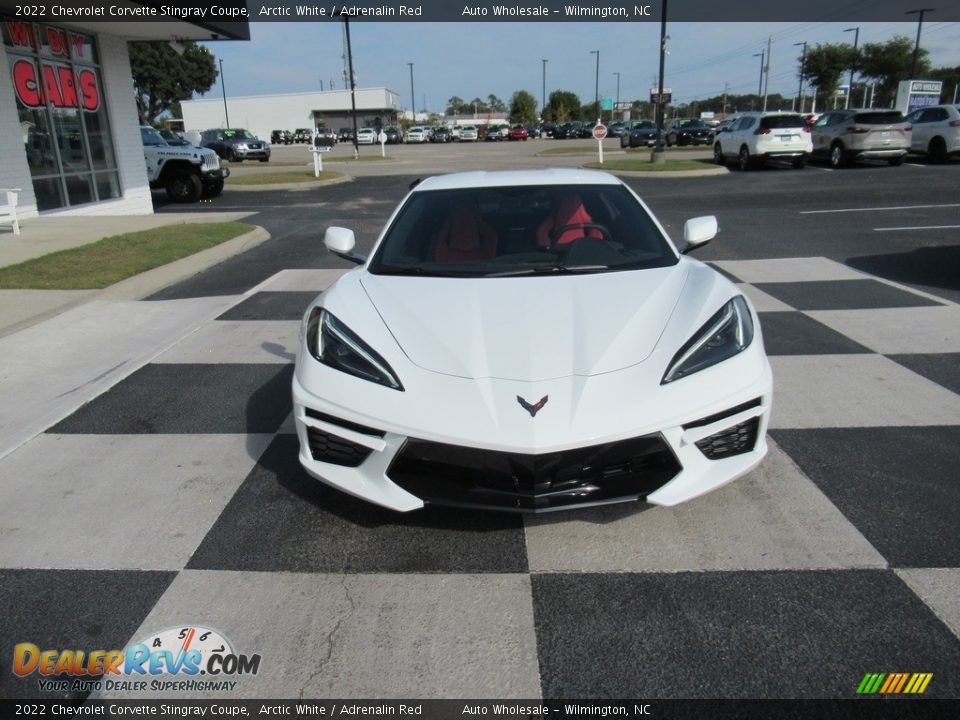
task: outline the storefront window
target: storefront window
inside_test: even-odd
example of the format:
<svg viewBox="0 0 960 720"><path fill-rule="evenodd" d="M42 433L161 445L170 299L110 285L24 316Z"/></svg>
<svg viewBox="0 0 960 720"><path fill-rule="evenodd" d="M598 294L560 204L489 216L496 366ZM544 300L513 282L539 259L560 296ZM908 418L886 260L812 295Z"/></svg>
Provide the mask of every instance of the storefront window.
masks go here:
<svg viewBox="0 0 960 720"><path fill-rule="evenodd" d="M46 210L106 200L121 195L116 159L104 100L97 48L93 36L35 23L7 21L1 23L4 46L14 85L25 153L31 173L39 210Z"/></svg>

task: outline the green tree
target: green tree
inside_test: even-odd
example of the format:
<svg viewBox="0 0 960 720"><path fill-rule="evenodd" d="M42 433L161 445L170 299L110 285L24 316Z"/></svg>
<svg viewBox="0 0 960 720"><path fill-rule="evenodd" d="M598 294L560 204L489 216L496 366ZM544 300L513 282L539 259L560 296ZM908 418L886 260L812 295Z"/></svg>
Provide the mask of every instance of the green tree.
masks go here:
<svg viewBox="0 0 960 720"><path fill-rule="evenodd" d="M574 92L558 90L551 93L543 116L555 122L562 122L574 120L578 120L580 116L581 104L579 97Z"/></svg>
<svg viewBox="0 0 960 720"><path fill-rule="evenodd" d="M463 99L458 96L453 96L448 101L445 113L447 115L457 115L469 112L467 103Z"/></svg>
<svg viewBox="0 0 960 720"><path fill-rule="evenodd" d="M960 82L960 66L955 67L945 67L935 68L924 74L924 79L938 80L942 81L943 85L941 97L941 102L951 102L955 96L957 87Z"/></svg>
<svg viewBox="0 0 960 720"><path fill-rule="evenodd" d="M875 105L880 107L889 106L895 101L898 85L900 81L909 79L910 71L912 66L915 41L905 36L897 36L883 43L866 43L859 54L859 70L862 76L876 82ZM917 59L916 78L923 78L930 69L927 50L920 48Z"/></svg>
<svg viewBox="0 0 960 720"><path fill-rule="evenodd" d="M133 42L129 44L130 61L134 84L135 96L141 123L150 124L162 113L170 109L179 101L192 98L194 93L203 94L211 88L218 75L214 58L208 49L189 41L183 42L186 50L180 55L165 41Z"/></svg>
<svg viewBox="0 0 960 720"><path fill-rule="evenodd" d="M533 95L525 90L520 90L513 93L511 100L509 115L509 119L511 123L529 124L537 121L537 104Z"/></svg>
<svg viewBox="0 0 960 720"><path fill-rule="evenodd" d="M827 43L808 48L803 66L803 79L815 87L823 105L836 96L842 74L849 69L855 60L851 45L844 43ZM799 56L796 61L800 64Z"/></svg>
<svg viewBox="0 0 960 720"><path fill-rule="evenodd" d="M506 112L507 110L506 104L494 94L488 95L487 107L490 112Z"/></svg>

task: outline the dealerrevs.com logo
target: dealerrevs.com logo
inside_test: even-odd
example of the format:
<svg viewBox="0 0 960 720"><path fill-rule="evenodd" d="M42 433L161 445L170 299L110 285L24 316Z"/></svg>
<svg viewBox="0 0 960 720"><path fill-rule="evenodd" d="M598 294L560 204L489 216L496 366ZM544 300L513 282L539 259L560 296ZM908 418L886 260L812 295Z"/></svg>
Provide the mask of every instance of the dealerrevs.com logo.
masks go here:
<svg viewBox="0 0 960 720"><path fill-rule="evenodd" d="M261 655L236 653L232 644L224 635L213 629L191 624L167 629L147 636L123 650L42 649L29 641L14 646L12 670L18 677L25 678L37 674L40 691L118 692L155 691L232 691L238 683L234 677L256 675L260 669Z"/></svg>

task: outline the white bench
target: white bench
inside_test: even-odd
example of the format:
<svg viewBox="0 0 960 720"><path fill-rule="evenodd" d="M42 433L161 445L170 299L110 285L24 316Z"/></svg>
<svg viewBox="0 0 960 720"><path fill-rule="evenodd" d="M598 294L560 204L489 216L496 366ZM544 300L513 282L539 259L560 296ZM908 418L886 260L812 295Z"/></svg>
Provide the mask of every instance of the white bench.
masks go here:
<svg viewBox="0 0 960 720"><path fill-rule="evenodd" d="M5 203L0 205L0 223L11 223L13 232L16 236L20 234L20 229L16 211L19 189L9 188L0 188L0 203Z"/></svg>

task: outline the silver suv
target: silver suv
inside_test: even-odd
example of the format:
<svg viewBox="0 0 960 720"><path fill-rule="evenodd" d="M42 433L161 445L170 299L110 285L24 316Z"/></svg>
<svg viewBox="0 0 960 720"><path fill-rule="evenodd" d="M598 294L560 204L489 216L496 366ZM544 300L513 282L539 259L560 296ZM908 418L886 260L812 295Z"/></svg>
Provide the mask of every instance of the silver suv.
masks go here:
<svg viewBox="0 0 960 720"><path fill-rule="evenodd" d="M885 159L891 165L901 165L911 146L912 128L899 111L883 109L850 109L826 111L813 125L812 130L815 156L827 159L832 167L838 168L862 159Z"/></svg>

